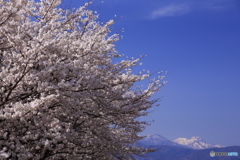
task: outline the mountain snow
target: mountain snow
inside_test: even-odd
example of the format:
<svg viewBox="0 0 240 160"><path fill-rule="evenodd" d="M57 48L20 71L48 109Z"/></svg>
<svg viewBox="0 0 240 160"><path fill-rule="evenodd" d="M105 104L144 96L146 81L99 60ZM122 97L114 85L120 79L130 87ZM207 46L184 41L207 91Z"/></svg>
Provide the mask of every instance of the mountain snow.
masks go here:
<svg viewBox="0 0 240 160"><path fill-rule="evenodd" d="M139 144L141 144L147 146L153 146L166 145L180 147L195 149L199 149L216 148L214 147L219 148L223 147L225 146L217 145L212 145L206 142L202 139L199 137L192 137L191 139L183 138L178 138L172 141L160 135L156 134L151 134L153 135L148 135L140 141L139 140Z"/></svg>
<svg viewBox="0 0 240 160"><path fill-rule="evenodd" d="M184 146L183 146L177 143L173 142L170 140L162 136L157 134L152 134L154 135L148 135L139 142L139 143L147 146L151 146L166 145L173 146L186 147Z"/></svg>
<svg viewBox="0 0 240 160"><path fill-rule="evenodd" d="M224 146L216 145L212 145L208 143L207 143L202 139L199 137L192 137L191 139L183 138L177 138L177 139L172 142L174 142L178 144L186 146L193 149L202 149L213 148L215 147L220 148Z"/></svg>

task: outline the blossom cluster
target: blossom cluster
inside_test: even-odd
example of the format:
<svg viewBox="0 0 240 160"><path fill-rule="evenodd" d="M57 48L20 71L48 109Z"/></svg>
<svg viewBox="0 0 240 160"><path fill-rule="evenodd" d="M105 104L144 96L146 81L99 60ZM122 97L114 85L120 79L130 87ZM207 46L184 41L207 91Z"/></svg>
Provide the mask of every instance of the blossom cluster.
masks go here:
<svg viewBox="0 0 240 160"><path fill-rule="evenodd" d="M64 10L59 7L61 0L41 0L36 2L32 0L0 0L0 119L0 158L29 160L34 158L35 160L76 159L134 159L133 155L141 155L151 150L136 146L135 142L143 138L137 134L144 130L148 123L137 119L148 114L147 110L158 100L150 100L151 96L163 86L163 75L151 81L147 89L134 88L135 83L150 77L149 73L133 74L131 68L139 63L140 59L124 60L113 64L113 58L121 57L115 49L115 42L119 39L117 34L109 35L110 27L115 22L111 20L103 24L97 21L98 15L87 9L88 3L78 9Z"/></svg>

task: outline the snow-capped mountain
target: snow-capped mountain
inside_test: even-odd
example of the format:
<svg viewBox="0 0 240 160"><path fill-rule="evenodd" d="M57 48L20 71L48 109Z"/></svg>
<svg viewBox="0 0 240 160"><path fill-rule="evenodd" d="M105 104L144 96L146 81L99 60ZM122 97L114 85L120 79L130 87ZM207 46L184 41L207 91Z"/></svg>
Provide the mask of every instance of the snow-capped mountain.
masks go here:
<svg viewBox="0 0 240 160"><path fill-rule="evenodd" d="M178 144L186 146L193 149L200 149L215 148L213 147L220 148L224 146L216 145L212 145L208 143L207 143L202 139L199 137L192 137L191 139L183 138L177 138L177 139L172 142L174 142Z"/></svg>
<svg viewBox="0 0 240 160"><path fill-rule="evenodd" d="M213 145L206 142L202 139L199 137L192 137L191 139L183 138L178 138L172 141L160 135L156 134L151 134L153 135L148 135L140 141L139 140L139 144L147 146L155 146L166 145L170 146L181 147L195 149L199 149L216 148L221 148L225 146L217 145Z"/></svg>
<svg viewBox="0 0 240 160"><path fill-rule="evenodd" d="M140 141L139 140L139 145L141 145L144 147L151 147L155 149L156 149L156 151L145 154L146 157L135 156L137 160L200 160L198 159L205 160L211 160L214 158L209 155L210 151L220 152L236 152L240 153L240 146L235 146L225 147L218 145L212 145L208 143L207 143L202 139L199 137L192 137L191 139L183 138L179 138L173 141L170 140L160 135L154 134L153 135L149 135L144 138ZM237 157L227 157L221 156L223 157L217 157L218 160L235 160L239 158Z"/></svg>
<svg viewBox="0 0 240 160"><path fill-rule="evenodd" d="M153 146L166 145L173 146L186 147L184 146L183 146L180 144L173 142L170 140L162 136L157 134L152 134L154 135L148 135L139 142L141 144L148 146Z"/></svg>

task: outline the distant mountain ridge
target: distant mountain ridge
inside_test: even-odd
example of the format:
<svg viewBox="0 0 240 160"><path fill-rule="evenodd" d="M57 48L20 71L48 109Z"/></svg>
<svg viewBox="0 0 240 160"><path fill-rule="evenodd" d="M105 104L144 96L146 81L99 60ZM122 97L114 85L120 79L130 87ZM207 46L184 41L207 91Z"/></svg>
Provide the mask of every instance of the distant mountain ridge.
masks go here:
<svg viewBox="0 0 240 160"><path fill-rule="evenodd" d="M206 142L202 139L199 137L192 137L191 139L183 138L178 138L173 141L170 140L160 135L156 134L151 134L153 135L148 135L140 141L138 142L142 145L148 146L152 146L166 145L180 147L195 149L199 149L216 148L220 148L225 146L217 145L213 145Z"/></svg>
<svg viewBox="0 0 240 160"><path fill-rule="evenodd" d="M202 139L199 137L192 137L191 139L183 138L177 138L177 139L172 142L174 142L178 144L186 146L193 149L202 149L213 148L217 147L215 148L221 148L225 146L217 145L212 145L208 143L207 143Z"/></svg>
<svg viewBox="0 0 240 160"><path fill-rule="evenodd" d="M157 147L157 151L149 153L148 152L145 156L147 157L136 157L136 160L240 160L240 146L235 146L219 148L198 149L194 149L179 147L164 145L162 145ZM238 152L238 156L219 156L211 157L210 154L211 151L218 152Z"/></svg>
<svg viewBox="0 0 240 160"><path fill-rule="evenodd" d="M154 135L148 135L139 142L141 144L147 146L154 146L163 145L176 146L183 147L182 145L177 143L173 142L170 140L162 136L157 134L152 134Z"/></svg>
<svg viewBox="0 0 240 160"><path fill-rule="evenodd" d="M190 139L183 138L179 138L173 141L170 140L160 135L154 134L153 135L149 135L142 139L142 140L138 143L144 147L149 147L155 149L156 149L156 151L145 154L146 157L142 157L136 156L136 160L240 160L240 146L235 146L225 147L218 145L212 145L206 142L202 139L199 137L193 137ZM210 154L211 151L218 152L237 152L239 156L219 156L211 157Z"/></svg>

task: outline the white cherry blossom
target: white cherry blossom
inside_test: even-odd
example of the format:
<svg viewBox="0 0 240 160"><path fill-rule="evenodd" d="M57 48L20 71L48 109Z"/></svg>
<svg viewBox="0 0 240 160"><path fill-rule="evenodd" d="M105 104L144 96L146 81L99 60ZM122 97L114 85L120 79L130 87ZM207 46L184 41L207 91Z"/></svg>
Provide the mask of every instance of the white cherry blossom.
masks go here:
<svg viewBox="0 0 240 160"><path fill-rule="evenodd" d="M76 10L64 10L59 7L61 0L0 0L0 128L0 159L21 160L29 160L84 159L134 159L133 155L140 155L152 151L138 146L135 143L143 137L138 135L148 126L148 122L140 121L139 117L147 115L148 111L158 100L150 100L151 96L165 84L161 80L165 77L160 75L157 79L150 81L147 89L135 88L135 83L151 77L149 73L133 74L132 67L139 64L140 59L123 60L119 62L113 63L113 59L122 57L115 49L115 43L120 37L116 34L110 35L110 26L114 24L114 19L102 24L98 22L96 13L87 9L88 3Z"/></svg>

